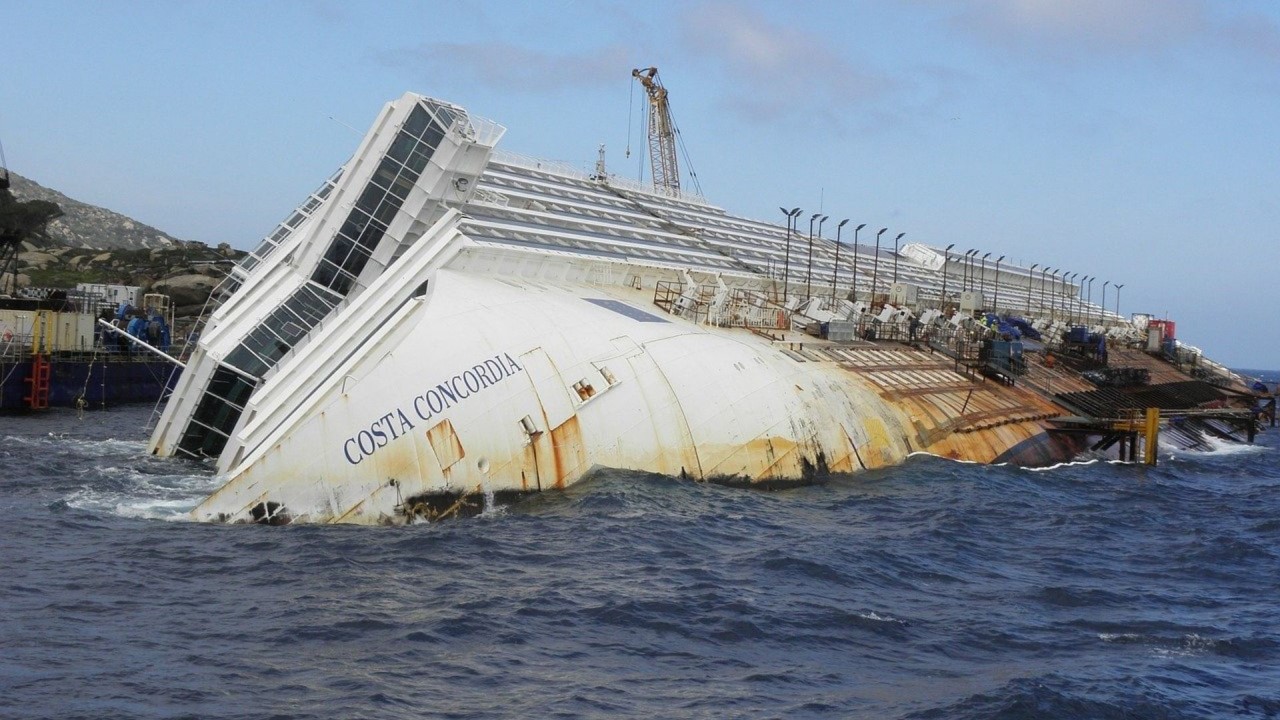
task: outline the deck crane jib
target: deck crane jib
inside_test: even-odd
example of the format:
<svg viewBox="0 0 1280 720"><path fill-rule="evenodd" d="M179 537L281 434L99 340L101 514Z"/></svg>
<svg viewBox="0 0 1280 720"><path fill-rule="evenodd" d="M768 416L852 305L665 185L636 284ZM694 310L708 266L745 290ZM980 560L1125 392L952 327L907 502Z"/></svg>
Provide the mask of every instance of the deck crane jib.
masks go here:
<svg viewBox="0 0 1280 720"><path fill-rule="evenodd" d="M633 69L633 77L639 80L644 88L649 101L649 110L647 126L647 134L653 184L658 191L673 196L678 196L680 192L680 181L676 147L676 130L670 111L667 89L662 85L656 66L642 69Z"/></svg>

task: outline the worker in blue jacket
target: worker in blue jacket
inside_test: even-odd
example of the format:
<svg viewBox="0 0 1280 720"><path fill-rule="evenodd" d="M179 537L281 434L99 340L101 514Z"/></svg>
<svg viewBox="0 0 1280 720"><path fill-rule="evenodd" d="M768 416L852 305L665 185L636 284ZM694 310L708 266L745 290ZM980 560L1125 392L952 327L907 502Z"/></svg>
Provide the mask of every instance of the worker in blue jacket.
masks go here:
<svg viewBox="0 0 1280 720"><path fill-rule="evenodd" d="M146 322L141 315L134 314L131 318L126 328L127 333L131 336L145 341L146 331ZM131 347L131 350L135 349Z"/></svg>

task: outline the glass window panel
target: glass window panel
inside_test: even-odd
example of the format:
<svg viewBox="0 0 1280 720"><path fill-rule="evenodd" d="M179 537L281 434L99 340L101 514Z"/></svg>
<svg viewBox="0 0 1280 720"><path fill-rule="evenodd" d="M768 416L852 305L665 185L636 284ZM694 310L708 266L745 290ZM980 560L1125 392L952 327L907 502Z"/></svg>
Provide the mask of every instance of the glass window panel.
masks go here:
<svg viewBox="0 0 1280 720"><path fill-rule="evenodd" d="M439 124L446 128L451 127L456 117L455 111L451 108L435 103L431 103L431 108Z"/></svg>
<svg viewBox="0 0 1280 720"><path fill-rule="evenodd" d="M336 273L336 268L327 259L322 259L310 279L314 282L322 286L330 286Z"/></svg>
<svg viewBox="0 0 1280 720"><path fill-rule="evenodd" d="M394 219L399 210L401 203L395 197L389 197L379 209L373 222L381 224L384 228L390 224Z"/></svg>
<svg viewBox="0 0 1280 720"><path fill-rule="evenodd" d="M402 131L397 136L393 141L388 149L387 156L403 163L413 149L417 141L415 137Z"/></svg>
<svg viewBox="0 0 1280 720"><path fill-rule="evenodd" d="M375 184L384 189L389 188L392 184L400 172L402 167L400 163L388 157L384 157L379 166L373 175L372 180Z"/></svg>
<svg viewBox="0 0 1280 720"><path fill-rule="evenodd" d="M386 226L376 220L370 222L361 234L356 244L365 249L370 253L375 249L385 234Z"/></svg>
<svg viewBox="0 0 1280 720"><path fill-rule="evenodd" d="M407 197L416 180L408 171L399 175L389 190L392 196L402 201Z"/></svg>
<svg viewBox="0 0 1280 720"><path fill-rule="evenodd" d="M366 186L355 206L360 208L371 216L387 193L373 184Z"/></svg>
<svg viewBox="0 0 1280 720"><path fill-rule="evenodd" d="M334 275L325 285L334 291L344 296L348 293L354 284L355 278L345 271L340 268L334 268Z"/></svg>
<svg viewBox="0 0 1280 720"><path fill-rule="evenodd" d="M423 136L419 149L425 146L430 149L426 152L430 154L438 147L445 134L445 129L434 124L427 129Z"/></svg>
<svg viewBox="0 0 1280 720"><path fill-rule="evenodd" d="M411 154L405 164L407 169L410 173L415 181L426 166L429 158L434 148L426 145L419 145L417 149Z"/></svg>
<svg viewBox="0 0 1280 720"><path fill-rule="evenodd" d="M344 236L338 235L335 239L325 254L324 259L334 263L336 265L340 264L347 256L354 245L354 241Z"/></svg>
<svg viewBox="0 0 1280 720"><path fill-rule="evenodd" d="M420 105L416 105L402 127L402 132L415 137L420 136L422 132L427 126L430 121L430 116Z"/></svg>

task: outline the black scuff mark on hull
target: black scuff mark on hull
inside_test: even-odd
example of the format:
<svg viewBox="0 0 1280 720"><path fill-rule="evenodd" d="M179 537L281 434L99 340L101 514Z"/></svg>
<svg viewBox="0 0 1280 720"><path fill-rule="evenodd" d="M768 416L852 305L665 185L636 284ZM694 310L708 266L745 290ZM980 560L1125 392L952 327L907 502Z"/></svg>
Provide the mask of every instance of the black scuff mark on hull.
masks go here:
<svg viewBox="0 0 1280 720"><path fill-rule="evenodd" d="M397 515L407 521L421 521L434 522L451 519L473 517L484 512L486 504L485 493L480 491L468 492L452 491L417 494L406 499L397 508ZM492 492L492 502L495 507L510 505L539 491L505 489Z"/></svg>
<svg viewBox="0 0 1280 720"><path fill-rule="evenodd" d="M707 477L702 481L727 487L766 491L785 490L826 483L832 476L825 453L818 451L812 460L801 455L801 477L784 478L754 479L745 475L718 475Z"/></svg>
<svg viewBox="0 0 1280 720"><path fill-rule="evenodd" d="M276 526L286 525L290 523L292 519L283 504L273 501L263 501L249 508L250 522L257 524Z"/></svg>

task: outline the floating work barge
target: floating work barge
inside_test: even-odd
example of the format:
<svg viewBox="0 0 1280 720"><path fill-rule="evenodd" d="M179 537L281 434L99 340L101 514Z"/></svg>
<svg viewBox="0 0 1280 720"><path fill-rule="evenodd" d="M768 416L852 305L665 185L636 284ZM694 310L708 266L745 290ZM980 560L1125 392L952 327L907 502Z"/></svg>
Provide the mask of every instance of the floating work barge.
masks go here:
<svg viewBox="0 0 1280 720"><path fill-rule="evenodd" d="M120 342L97 326L101 306L84 300L15 298L0 298L0 412L30 412L53 407L95 409L130 403L155 403L162 397L166 384L175 378L173 363Z"/></svg>
<svg viewBox="0 0 1280 720"><path fill-rule="evenodd" d="M1115 348L1146 341L1145 329L1080 298L1080 287L1019 266L971 262L918 243L892 251L822 238L802 242L794 228L732 215L689 193L643 186L609 175L602 157L593 173L495 150L504 129L447 102L408 93L385 107L353 156L230 274L152 435L151 452L213 461L227 482L193 511L208 521L397 523L473 512L485 494L501 497L564 487L598 467L628 468L743 485L772 487L892 465L919 451L976 462L1043 464L1066 460L1094 443L1082 433L1059 432L1053 421L1091 398L1121 406L1136 390L1122 386L1093 397L1066 345L1054 366L982 315L1015 313L1052 348L1076 325ZM1146 381L1153 391L1172 386L1169 404L1226 404L1248 392L1231 373L1193 354L1199 378L1141 350L1133 351L1168 373ZM1206 431L1192 427L1184 435L1193 442ZM1061 397L1083 392L1070 406Z"/></svg>

